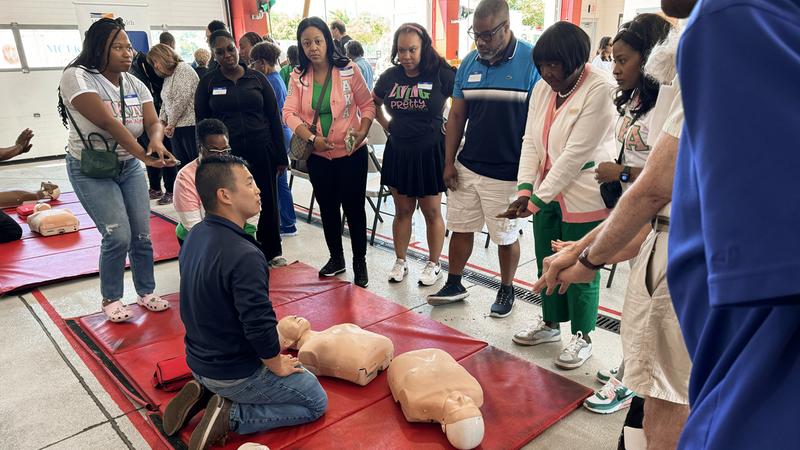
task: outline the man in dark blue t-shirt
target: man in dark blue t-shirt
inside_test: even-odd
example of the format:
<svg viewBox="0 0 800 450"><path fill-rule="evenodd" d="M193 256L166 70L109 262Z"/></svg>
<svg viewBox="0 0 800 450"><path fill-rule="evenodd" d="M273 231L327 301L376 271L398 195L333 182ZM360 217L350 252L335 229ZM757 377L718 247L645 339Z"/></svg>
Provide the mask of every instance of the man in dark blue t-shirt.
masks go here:
<svg viewBox="0 0 800 450"><path fill-rule="evenodd" d="M470 295L461 283L462 272L472 252L474 232L481 232L485 224L492 242L498 245L501 285L489 315L493 317L506 317L511 313L514 301L513 281L520 258L519 231L523 220L498 218L517 197L516 181L531 89L540 77L533 63L531 44L516 39L510 29L509 9L506 0L482 0L477 6L469 33L478 47L464 58L457 72L453 92L453 101L447 124L444 181L448 188L447 227L453 233L450 239L448 279L443 288L427 298L430 305L440 305L462 300ZM462 137L466 137L462 148L459 152Z"/></svg>
<svg viewBox="0 0 800 450"><path fill-rule="evenodd" d="M677 160L670 229L668 279L674 305L693 364L689 392L691 412L678 447L686 449L765 449L798 448L797 396L800 391L800 238L796 235L800 217L800 189L796 181L800 158L800 0L702 0L694 7L680 45L677 64L683 88L685 126ZM687 15L693 2L685 0L661 0L666 13Z"/></svg>
<svg viewBox="0 0 800 450"><path fill-rule="evenodd" d="M245 434L309 422L320 418L327 408L327 397L315 376L300 366L298 359L281 353L275 314L268 296L268 264L255 239L243 230L246 220L260 212L260 192L244 160L232 155L205 157L197 168L195 184L207 217L192 228L182 248L180 256L180 311L185 330L187 363L195 377L166 408L163 423L165 433L174 434L201 409L205 408L205 414L191 437L189 449L204 449L222 439L228 431ZM215 394L205 403L211 392Z"/></svg>

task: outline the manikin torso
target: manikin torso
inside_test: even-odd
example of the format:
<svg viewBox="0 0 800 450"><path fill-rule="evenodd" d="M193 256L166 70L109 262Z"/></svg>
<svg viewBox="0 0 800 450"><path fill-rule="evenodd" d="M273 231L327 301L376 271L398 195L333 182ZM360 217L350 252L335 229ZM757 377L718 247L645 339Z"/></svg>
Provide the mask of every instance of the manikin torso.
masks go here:
<svg viewBox="0 0 800 450"><path fill-rule="evenodd" d="M394 400L400 403L403 412L408 422L439 422L453 447L461 449L470 449L478 446L483 439L484 427L482 415L479 408L483 403L483 391L478 381L447 353L438 349L423 349L405 353L396 357L387 371L388 381Z"/></svg>
<svg viewBox="0 0 800 450"><path fill-rule="evenodd" d="M287 316L279 321L278 328L282 348L298 349L298 359L308 370L318 376L328 376L343 379L364 386L374 379L380 371L388 367L393 358L394 348L392 341L385 337L365 330L353 324L340 324L319 332L311 331L309 322L303 318L295 316Z"/></svg>

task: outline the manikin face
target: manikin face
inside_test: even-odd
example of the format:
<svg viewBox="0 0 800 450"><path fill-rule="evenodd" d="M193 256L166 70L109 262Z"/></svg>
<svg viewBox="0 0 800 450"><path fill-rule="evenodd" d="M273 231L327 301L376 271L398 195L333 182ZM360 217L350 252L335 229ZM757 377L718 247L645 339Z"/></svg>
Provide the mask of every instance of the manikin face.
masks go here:
<svg viewBox="0 0 800 450"><path fill-rule="evenodd" d="M415 72L418 70L421 58L422 44L422 40L418 34L414 32L403 32L398 36L397 49L397 57L400 65L402 65L406 72Z"/></svg>
<svg viewBox="0 0 800 450"><path fill-rule="evenodd" d="M116 73L127 72L130 68L132 64L133 52L132 46L125 31L121 30L114 38L113 32L107 42L106 47L108 58L106 66L106 70Z"/></svg>
<svg viewBox="0 0 800 450"><path fill-rule="evenodd" d="M282 348L289 348L296 344L299 339L310 329L310 324L306 318L295 316L286 316L280 320L277 327L280 338Z"/></svg>
<svg viewBox="0 0 800 450"><path fill-rule="evenodd" d="M300 42L301 41L302 50L306 56L313 64L317 64L323 62L327 56L327 44L322 31L315 27L311 26L302 31Z"/></svg>
<svg viewBox="0 0 800 450"><path fill-rule="evenodd" d="M613 74L620 89L625 90L633 89L637 86L642 75L641 72L643 63L641 54L622 40L619 40L613 44L613 55L614 59Z"/></svg>
<svg viewBox="0 0 800 450"><path fill-rule="evenodd" d="M479 19L476 15L473 20L472 31L476 37L475 42L477 50L481 58L485 60L491 60L498 56L505 48L508 43L509 27L509 22L507 18L491 16Z"/></svg>

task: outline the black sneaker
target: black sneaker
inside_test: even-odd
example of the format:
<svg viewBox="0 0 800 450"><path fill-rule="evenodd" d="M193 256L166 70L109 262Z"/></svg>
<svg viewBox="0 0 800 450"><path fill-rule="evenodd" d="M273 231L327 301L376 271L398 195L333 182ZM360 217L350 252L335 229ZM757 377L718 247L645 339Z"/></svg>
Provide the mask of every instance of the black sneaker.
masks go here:
<svg viewBox="0 0 800 450"><path fill-rule="evenodd" d="M459 283L457 284L446 284L436 293L428 296L427 299L428 304L435 306L461 301L469 296L469 292Z"/></svg>
<svg viewBox="0 0 800 450"><path fill-rule="evenodd" d="M515 295L513 289L504 289L501 287L497 294L496 300L491 307L490 317L503 318L511 314L515 299Z"/></svg>
<svg viewBox="0 0 800 450"><path fill-rule="evenodd" d="M363 288L367 287L369 283L367 264L365 259L355 259L353 262L354 280L354 284Z"/></svg>
<svg viewBox="0 0 800 450"><path fill-rule="evenodd" d="M319 272L319 276L324 277L331 277L339 274L345 272L345 265L344 258L342 257L335 258L331 257L325 265L321 268Z"/></svg>

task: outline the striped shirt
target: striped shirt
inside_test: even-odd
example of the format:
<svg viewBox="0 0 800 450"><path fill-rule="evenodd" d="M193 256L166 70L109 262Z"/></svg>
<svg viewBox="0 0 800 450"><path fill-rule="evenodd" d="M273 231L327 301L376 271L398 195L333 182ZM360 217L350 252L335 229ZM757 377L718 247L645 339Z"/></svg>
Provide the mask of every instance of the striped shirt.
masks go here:
<svg viewBox="0 0 800 450"><path fill-rule="evenodd" d="M472 171L480 175L500 180L511 181L516 180L531 90L540 77L532 59L532 45L513 37L500 60L493 64L479 58L477 51L473 51L464 59L457 72L453 98L466 100L468 120L463 150L458 155L459 162Z"/></svg>

